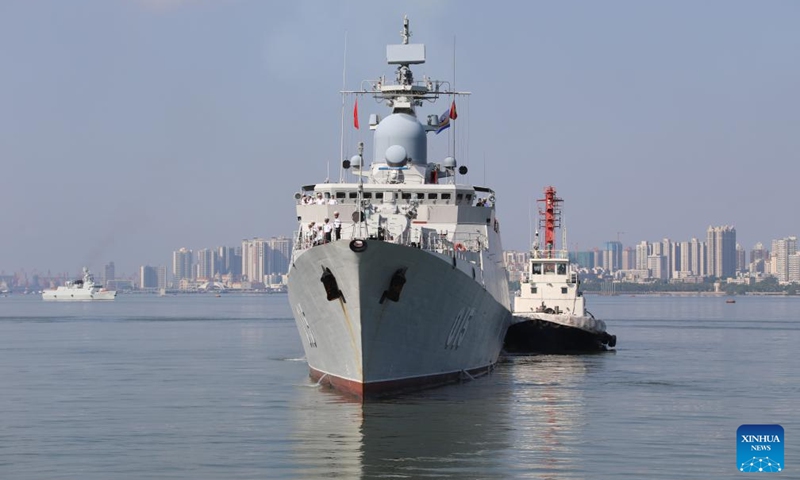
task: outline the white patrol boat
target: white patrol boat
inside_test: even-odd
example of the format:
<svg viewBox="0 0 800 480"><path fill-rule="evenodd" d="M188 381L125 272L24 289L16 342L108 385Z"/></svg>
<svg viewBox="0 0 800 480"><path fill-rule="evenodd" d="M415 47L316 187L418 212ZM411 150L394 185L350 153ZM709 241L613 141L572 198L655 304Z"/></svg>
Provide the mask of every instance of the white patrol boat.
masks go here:
<svg viewBox="0 0 800 480"><path fill-rule="evenodd" d="M524 277L520 283L520 292L513 300L513 323L505 337L504 352L513 354L536 353L564 353L607 349L616 345L616 336L607 334L605 322L594 317L585 307L585 299L579 288L578 274L571 268L566 247L566 240L562 238L562 250L555 250L555 229L561 226L561 199L556 196L555 188L551 186L545 189L545 198L537 201L545 206L540 209L540 225L545 230L545 248L540 248L537 232Z"/></svg>
<svg viewBox="0 0 800 480"><path fill-rule="evenodd" d="M43 290L42 295L43 300L71 301L76 300L114 300L117 292L112 290L107 290L99 285L95 284L93 276L85 266L83 269L83 278L72 281L67 281L64 286L59 286L54 290Z"/></svg>
<svg viewBox="0 0 800 480"><path fill-rule="evenodd" d="M354 157L342 163L344 173L355 181L307 185L296 194L298 223L288 276L288 295L313 379L362 399L432 386L467 378L490 371L496 364L511 317L507 275L503 262L494 192L490 188L456 184L456 175L468 172L451 155L435 162L428 159L427 134L444 130L457 118L454 96L467 94L452 91L448 83L426 79L415 82L410 65L425 63L425 45L408 43L410 32L405 18L401 44L387 46L387 63L397 66L394 84L383 78L365 82L366 87L343 95L370 95L392 108L387 118L370 115L374 152L368 167L361 142ZM429 115L425 124L418 121L417 108L444 96L450 106L442 115Z"/></svg>

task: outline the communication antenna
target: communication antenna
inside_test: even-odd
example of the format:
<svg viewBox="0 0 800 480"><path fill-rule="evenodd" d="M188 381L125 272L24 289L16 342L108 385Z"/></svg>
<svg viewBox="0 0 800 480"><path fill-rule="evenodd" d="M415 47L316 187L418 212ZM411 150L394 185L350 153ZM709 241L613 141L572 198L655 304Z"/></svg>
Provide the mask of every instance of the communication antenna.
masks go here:
<svg viewBox="0 0 800 480"><path fill-rule="evenodd" d="M341 124L340 142L340 159L344 159L344 128L345 102L347 94L344 92L346 87L346 69L347 47L347 38L348 32L346 30L345 32L342 79L343 79L342 96L341 115L340 126ZM343 176L344 172L341 160L340 165L339 183L343 183ZM328 159L328 178L330 178L330 159Z"/></svg>
<svg viewBox="0 0 800 480"><path fill-rule="evenodd" d="M456 38L454 35L453 42L453 73L452 90L457 93L456 82ZM456 126L454 121L451 121L452 131L451 130L452 138L452 152L453 156L457 158L456 155ZM451 96L451 109L454 104L455 94ZM451 111L448 115L452 115Z"/></svg>

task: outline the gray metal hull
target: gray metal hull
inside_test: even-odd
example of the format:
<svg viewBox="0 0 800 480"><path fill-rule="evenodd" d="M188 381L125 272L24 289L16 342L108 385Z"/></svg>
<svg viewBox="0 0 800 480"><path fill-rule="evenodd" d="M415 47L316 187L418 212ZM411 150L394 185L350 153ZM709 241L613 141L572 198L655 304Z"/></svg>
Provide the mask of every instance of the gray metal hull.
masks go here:
<svg viewBox="0 0 800 480"><path fill-rule="evenodd" d="M312 376L327 384L360 397L393 393L452 381L463 375L487 370L496 363L511 316L509 309L500 302L505 298L498 294L504 286L505 274L474 276L475 264L436 253L380 241L368 240L366 250L357 254L345 240L311 248L296 257L289 271L288 294ZM396 272L405 268L405 282L397 302L384 297ZM325 268L331 271L342 294L340 298L329 301L321 277ZM485 285L472 278L489 278L493 283Z"/></svg>

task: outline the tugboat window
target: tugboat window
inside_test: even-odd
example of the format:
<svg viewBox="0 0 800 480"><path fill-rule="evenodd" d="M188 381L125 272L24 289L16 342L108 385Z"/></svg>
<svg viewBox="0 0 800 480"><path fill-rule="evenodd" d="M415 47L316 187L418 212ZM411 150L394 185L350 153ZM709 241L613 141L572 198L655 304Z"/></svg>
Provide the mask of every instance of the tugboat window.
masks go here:
<svg viewBox="0 0 800 480"><path fill-rule="evenodd" d="M566 264L562 263L557 265L557 273L560 275L565 275L566 273Z"/></svg>
<svg viewBox="0 0 800 480"><path fill-rule="evenodd" d="M540 263L536 262L538 263L533 263L532 268L532 272L534 275L538 275L542 273L542 268L541 263Z"/></svg>

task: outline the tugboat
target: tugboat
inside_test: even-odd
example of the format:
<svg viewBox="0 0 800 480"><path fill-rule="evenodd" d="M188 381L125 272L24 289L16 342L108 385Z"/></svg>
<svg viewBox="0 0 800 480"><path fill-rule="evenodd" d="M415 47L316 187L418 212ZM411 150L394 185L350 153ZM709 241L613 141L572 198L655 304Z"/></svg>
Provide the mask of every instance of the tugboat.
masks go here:
<svg viewBox="0 0 800 480"><path fill-rule="evenodd" d="M575 353L606 350L616 346L616 336L606 332L605 322L594 317L585 307L585 299L579 288L578 274L570 266L565 239L562 239L562 250L556 250L555 229L561 226L561 198L557 197L555 188L550 186L545 189L545 198L537 201L545 207L539 209L540 217L539 225L544 228L545 236L544 248L540 248L537 231L524 277L520 284L520 292L513 300L513 320L504 340L504 352L508 354L553 353Z"/></svg>
<svg viewBox="0 0 800 480"><path fill-rule="evenodd" d="M83 267L83 278L72 281L67 281L64 286L59 286L54 290L43 290L42 295L43 300L54 301L72 301L105 300L114 300L116 296L117 292L112 290L107 290L100 286L95 284L93 275L89 271L87 267Z"/></svg>
<svg viewBox="0 0 800 480"><path fill-rule="evenodd" d="M415 81L410 66L425 63L425 45L409 43L410 31L407 17L403 24L402 43L386 47L388 64L396 66L395 82L384 77L364 82L362 90L342 93L356 96L353 127L358 128L357 96L372 96L392 110L385 118L370 114L369 126L373 133L373 153L370 166L366 162L363 142L357 143L357 154L342 162L342 171L355 181L324 182L305 186L295 194L298 225L288 275L288 295L313 381L365 400L467 379L491 371L498 359L511 318L507 274L504 267L494 192L487 187L458 184L455 176L468 173L451 155L438 160L428 159L427 134L445 131L456 120L455 96L467 94L453 91L449 83L430 79ZM417 108L441 98L447 98L448 106L444 113L428 115L424 123L418 120Z"/></svg>

